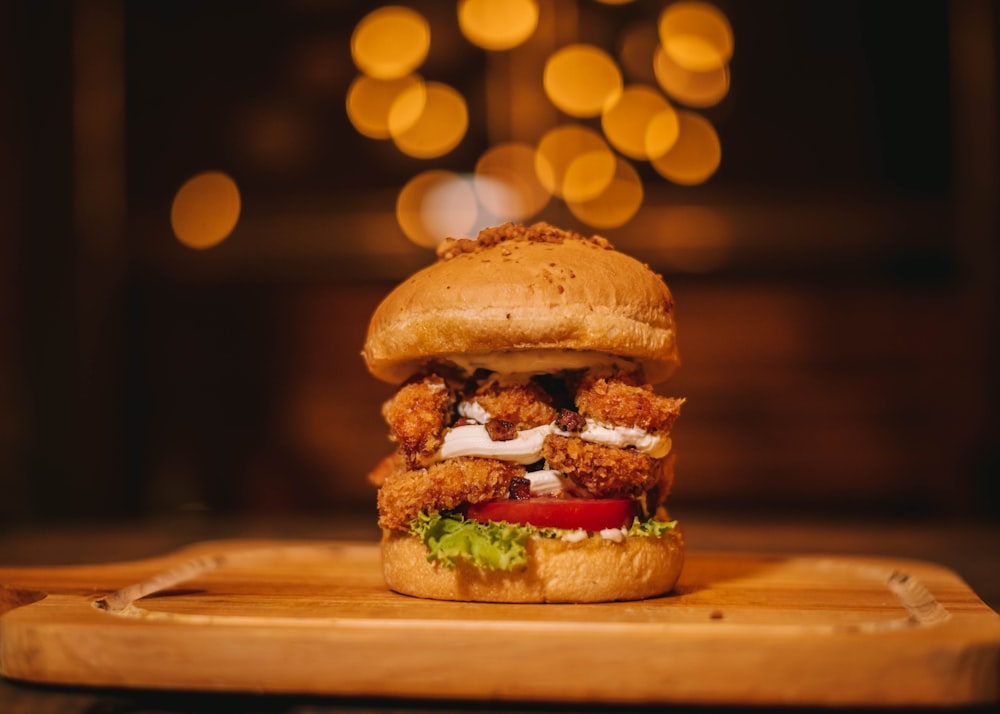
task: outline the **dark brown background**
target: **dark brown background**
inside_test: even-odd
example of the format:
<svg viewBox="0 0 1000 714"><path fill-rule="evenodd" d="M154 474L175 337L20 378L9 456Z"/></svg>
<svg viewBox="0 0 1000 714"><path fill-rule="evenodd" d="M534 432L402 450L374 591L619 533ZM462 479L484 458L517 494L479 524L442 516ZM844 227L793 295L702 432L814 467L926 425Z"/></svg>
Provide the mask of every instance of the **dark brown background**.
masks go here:
<svg viewBox="0 0 1000 714"><path fill-rule="evenodd" d="M393 284L432 256L406 242L393 217L395 192L411 176L428 166L353 132L342 107L354 71L347 45L352 27L373 4L357 2L97 2L7 2L0 10L0 251L0 519L7 524L158 516L190 510L271 514L375 511L365 472L388 448L377 407L389 390L366 375L359 354L368 314ZM996 519L999 513L997 407L998 206L997 6L985 0L944 2L720 1L737 37L730 95L706 113L721 134L724 163L706 185L683 189L648 174L646 204L639 219L605 235L663 272L677 297L684 367L663 390L690 399L674 434L679 461L674 507L739 511ZM470 101L470 133L457 150L434 165L466 172L486 145L484 87L498 67L456 35L452 3L414 2L434 23L427 74L461 88ZM243 190L243 215L234 235L215 249L193 252L171 238L168 216L172 195L188 177L207 168L230 172ZM656 234L683 206L710 209L730 227L733 249L708 272L684 272ZM606 42L629 23L653 19L664 4L640 1L622 8L553 0L542 7L572 13L580 40ZM293 143L264 154L251 140L254 118L274 108L293 118ZM580 229L564 209L552 203L542 218Z"/></svg>

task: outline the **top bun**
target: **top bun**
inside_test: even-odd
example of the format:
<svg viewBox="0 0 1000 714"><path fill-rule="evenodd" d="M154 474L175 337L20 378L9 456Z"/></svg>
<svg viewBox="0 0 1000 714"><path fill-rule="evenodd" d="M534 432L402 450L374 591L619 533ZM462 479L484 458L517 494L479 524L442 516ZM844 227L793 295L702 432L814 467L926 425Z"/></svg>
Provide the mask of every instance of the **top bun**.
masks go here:
<svg viewBox="0 0 1000 714"><path fill-rule="evenodd" d="M673 297L661 277L640 262L618 251L602 236L587 237L540 223L528 227L508 224L482 230L476 240L448 239L437 248L438 261L419 271L395 288L378 306L370 323L362 356L373 376L391 383L401 383L429 362L451 363L469 372L480 367L500 372L553 372L570 368L611 366L642 369L648 382L664 381L678 366Z"/></svg>

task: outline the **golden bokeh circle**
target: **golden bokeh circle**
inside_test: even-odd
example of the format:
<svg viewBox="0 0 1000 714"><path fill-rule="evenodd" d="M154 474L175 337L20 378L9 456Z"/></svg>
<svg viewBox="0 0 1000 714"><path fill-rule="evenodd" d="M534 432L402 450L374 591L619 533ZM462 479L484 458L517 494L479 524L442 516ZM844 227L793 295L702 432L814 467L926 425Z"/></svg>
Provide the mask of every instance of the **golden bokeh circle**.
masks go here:
<svg viewBox="0 0 1000 714"><path fill-rule="evenodd" d="M567 207L576 218L597 229L606 229L619 227L633 218L640 208L644 198L644 189L637 171L628 161L620 157L616 157L616 165L612 179L601 193L585 201L567 201Z"/></svg>
<svg viewBox="0 0 1000 714"><path fill-rule="evenodd" d="M674 3L666 7L659 16L658 29L661 44L674 63L686 69L698 72L714 70L726 65L732 56L734 43L732 29L726 17L718 8L706 2L685 1Z"/></svg>
<svg viewBox="0 0 1000 714"><path fill-rule="evenodd" d="M457 7L457 15L460 30L469 41L483 49L494 51L499 51L511 49L525 42L534 32L537 27L539 16L538 0L460 0Z"/></svg>
<svg viewBox="0 0 1000 714"><path fill-rule="evenodd" d="M464 97L454 88L439 82L429 82L423 85L405 90L394 103L389 114L389 127L392 139L400 150L411 157L425 159L443 156L456 147L464 137L468 127L468 110Z"/></svg>
<svg viewBox="0 0 1000 714"><path fill-rule="evenodd" d="M617 98L622 90L623 82L621 71L611 56L603 50L593 45L580 43L567 46L554 53L547 59L543 72L543 85L545 93L555 106L571 116L584 118L598 116L606 105Z"/></svg>
<svg viewBox="0 0 1000 714"><path fill-rule="evenodd" d="M369 76L381 79L395 79L408 75L417 69L426 58L430 47L430 25L424 16L413 9L401 6L384 6L369 13L356 24L351 37L351 54L357 68Z"/></svg>
<svg viewBox="0 0 1000 714"><path fill-rule="evenodd" d="M346 103L347 114L354 128L363 135L375 139L388 139L391 135L389 120L390 110L404 92L417 88L421 95L414 98L419 104L419 108L410 116L397 118L397 122L406 126L397 127L397 133L413 125L422 111L426 95L422 78L414 73L400 78L385 80L363 75L357 76L348 89Z"/></svg>
<svg viewBox="0 0 1000 714"><path fill-rule="evenodd" d="M652 166L662 176L675 183L683 185L694 185L701 184L713 175L721 163L721 142L712 124L705 118L695 113L681 110L678 114L680 122L680 129L676 143L666 154L651 161Z"/></svg>
<svg viewBox="0 0 1000 714"><path fill-rule="evenodd" d="M172 202L170 218L174 234L179 241L189 247L203 249L217 245L227 238L235 228L241 212L241 196L235 181L228 175L219 171L207 171L198 174L186 181L177 192Z"/></svg>
<svg viewBox="0 0 1000 714"><path fill-rule="evenodd" d="M585 200L599 194L613 178L615 162L612 150L598 133L586 127L575 124L566 124L554 128L545 134L539 142L536 151L534 164L537 177L543 186L551 193L561 198L571 196L576 200Z"/></svg>
<svg viewBox="0 0 1000 714"><path fill-rule="evenodd" d="M471 183L455 172L444 170L430 170L421 173L409 180L397 195L396 210L397 222L407 237L421 247L434 248L446 237L462 237L470 234L478 216L478 203Z"/></svg>
<svg viewBox="0 0 1000 714"><path fill-rule="evenodd" d="M474 183L481 204L494 215L503 220L522 221L539 212L549 201L551 194L538 178L534 168L535 148L523 142L506 142L492 147L482 154L476 165Z"/></svg>
<svg viewBox="0 0 1000 714"><path fill-rule="evenodd" d="M601 127L610 144L627 157L638 160L648 160L666 153L676 140L679 126L676 111L663 95L653 87L641 84L634 84L625 88L616 102L606 108L601 117Z"/></svg>
<svg viewBox="0 0 1000 714"><path fill-rule="evenodd" d="M662 47L657 47L654 54L653 67L656 80L666 93L678 102L694 108L707 108L717 104L727 95L730 84L730 71L727 65L704 71L691 71L677 64Z"/></svg>
<svg viewBox="0 0 1000 714"><path fill-rule="evenodd" d="M599 149L582 153L571 161L566 168L562 189L562 198L568 202L579 202L591 200L606 191L609 184L613 179L615 172L617 158L613 152Z"/></svg>

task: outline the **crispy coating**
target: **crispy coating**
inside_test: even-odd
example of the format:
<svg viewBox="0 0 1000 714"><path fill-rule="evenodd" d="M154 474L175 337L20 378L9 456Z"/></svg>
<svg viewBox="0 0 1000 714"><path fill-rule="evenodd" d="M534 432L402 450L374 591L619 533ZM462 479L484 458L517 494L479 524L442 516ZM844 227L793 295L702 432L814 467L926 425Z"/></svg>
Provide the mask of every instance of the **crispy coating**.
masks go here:
<svg viewBox="0 0 1000 714"><path fill-rule="evenodd" d="M550 423L557 417L557 411L552 405L552 398L536 381L516 382L502 382L498 380L486 380L468 400L475 402L494 418L513 423L517 429L526 429Z"/></svg>
<svg viewBox="0 0 1000 714"><path fill-rule="evenodd" d="M594 497L605 498L617 498L634 497L646 492L656 484L660 476L658 460L634 450L611 447L584 441L577 437L565 437L557 435L548 435L543 445L542 454L549 468L557 470Z"/></svg>
<svg viewBox="0 0 1000 714"><path fill-rule="evenodd" d="M631 384L624 380L599 377L585 377L576 392L576 404L581 415L611 425L641 428L652 433L668 434L680 413L684 399L667 397L656 394L649 385Z"/></svg>
<svg viewBox="0 0 1000 714"><path fill-rule="evenodd" d="M381 460L367 477L378 488L379 526L404 531L420 512L435 512L485 500L510 497L512 484L525 475L525 466L494 459L465 457L446 460L429 465L457 417L456 400L474 401L493 417L493 439L510 437L515 428L526 429L555 421L568 432L580 428L585 417L610 425L642 428L652 433L669 434L685 400L659 396L643 380L641 373L607 372L599 374L579 373L522 381L481 374L462 384L436 373L413 378L382 406L392 439L400 445L397 451ZM616 448L554 434L546 438L542 451L545 467L559 471L590 496L604 498L637 497L649 513L661 510L673 484L674 456L657 460L630 448ZM566 411L571 397L578 411Z"/></svg>
<svg viewBox="0 0 1000 714"><path fill-rule="evenodd" d="M378 524L382 528L407 531L411 522L419 513L452 509L464 504L507 497L512 479L524 476L525 468L517 464L492 459L462 457L439 462L429 467L394 473L385 479L377 495L379 518Z"/></svg>
<svg viewBox="0 0 1000 714"><path fill-rule="evenodd" d="M573 395L586 383L590 383L599 380L618 382L630 386L650 388L645 379L643 370L639 367L631 370L627 370L617 367L602 367L591 370L581 370L568 373L565 377L566 387Z"/></svg>
<svg viewBox="0 0 1000 714"><path fill-rule="evenodd" d="M445 429L453 421L455 401L455 395L443 378L435 374L431 374L405 384L383 405L382 414L390 428L390 438L399 444L408 464L415 467L435 454L440 447Z"/></svg>

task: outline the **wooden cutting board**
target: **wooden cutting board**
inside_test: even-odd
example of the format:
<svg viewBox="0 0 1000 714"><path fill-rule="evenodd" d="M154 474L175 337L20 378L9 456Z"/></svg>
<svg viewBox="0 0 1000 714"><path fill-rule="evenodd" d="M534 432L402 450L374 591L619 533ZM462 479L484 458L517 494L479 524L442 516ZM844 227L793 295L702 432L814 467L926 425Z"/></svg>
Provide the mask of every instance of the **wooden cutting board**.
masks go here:
<svg viewBox="0 0 1000 714"><path fill-rule="evenodd" d="M0 569L0 675L32 682L87 686L446 699L618 703L853 705L970 705L1000 702L1000 619L949 569L921 561L870 558L742 555L692 552L675 594L639 602L574 605L500 605L419 600L386 591L381 579L377 545L369 543L240 540L203 543L163 557L139 562L58 568Z"/></svg>

